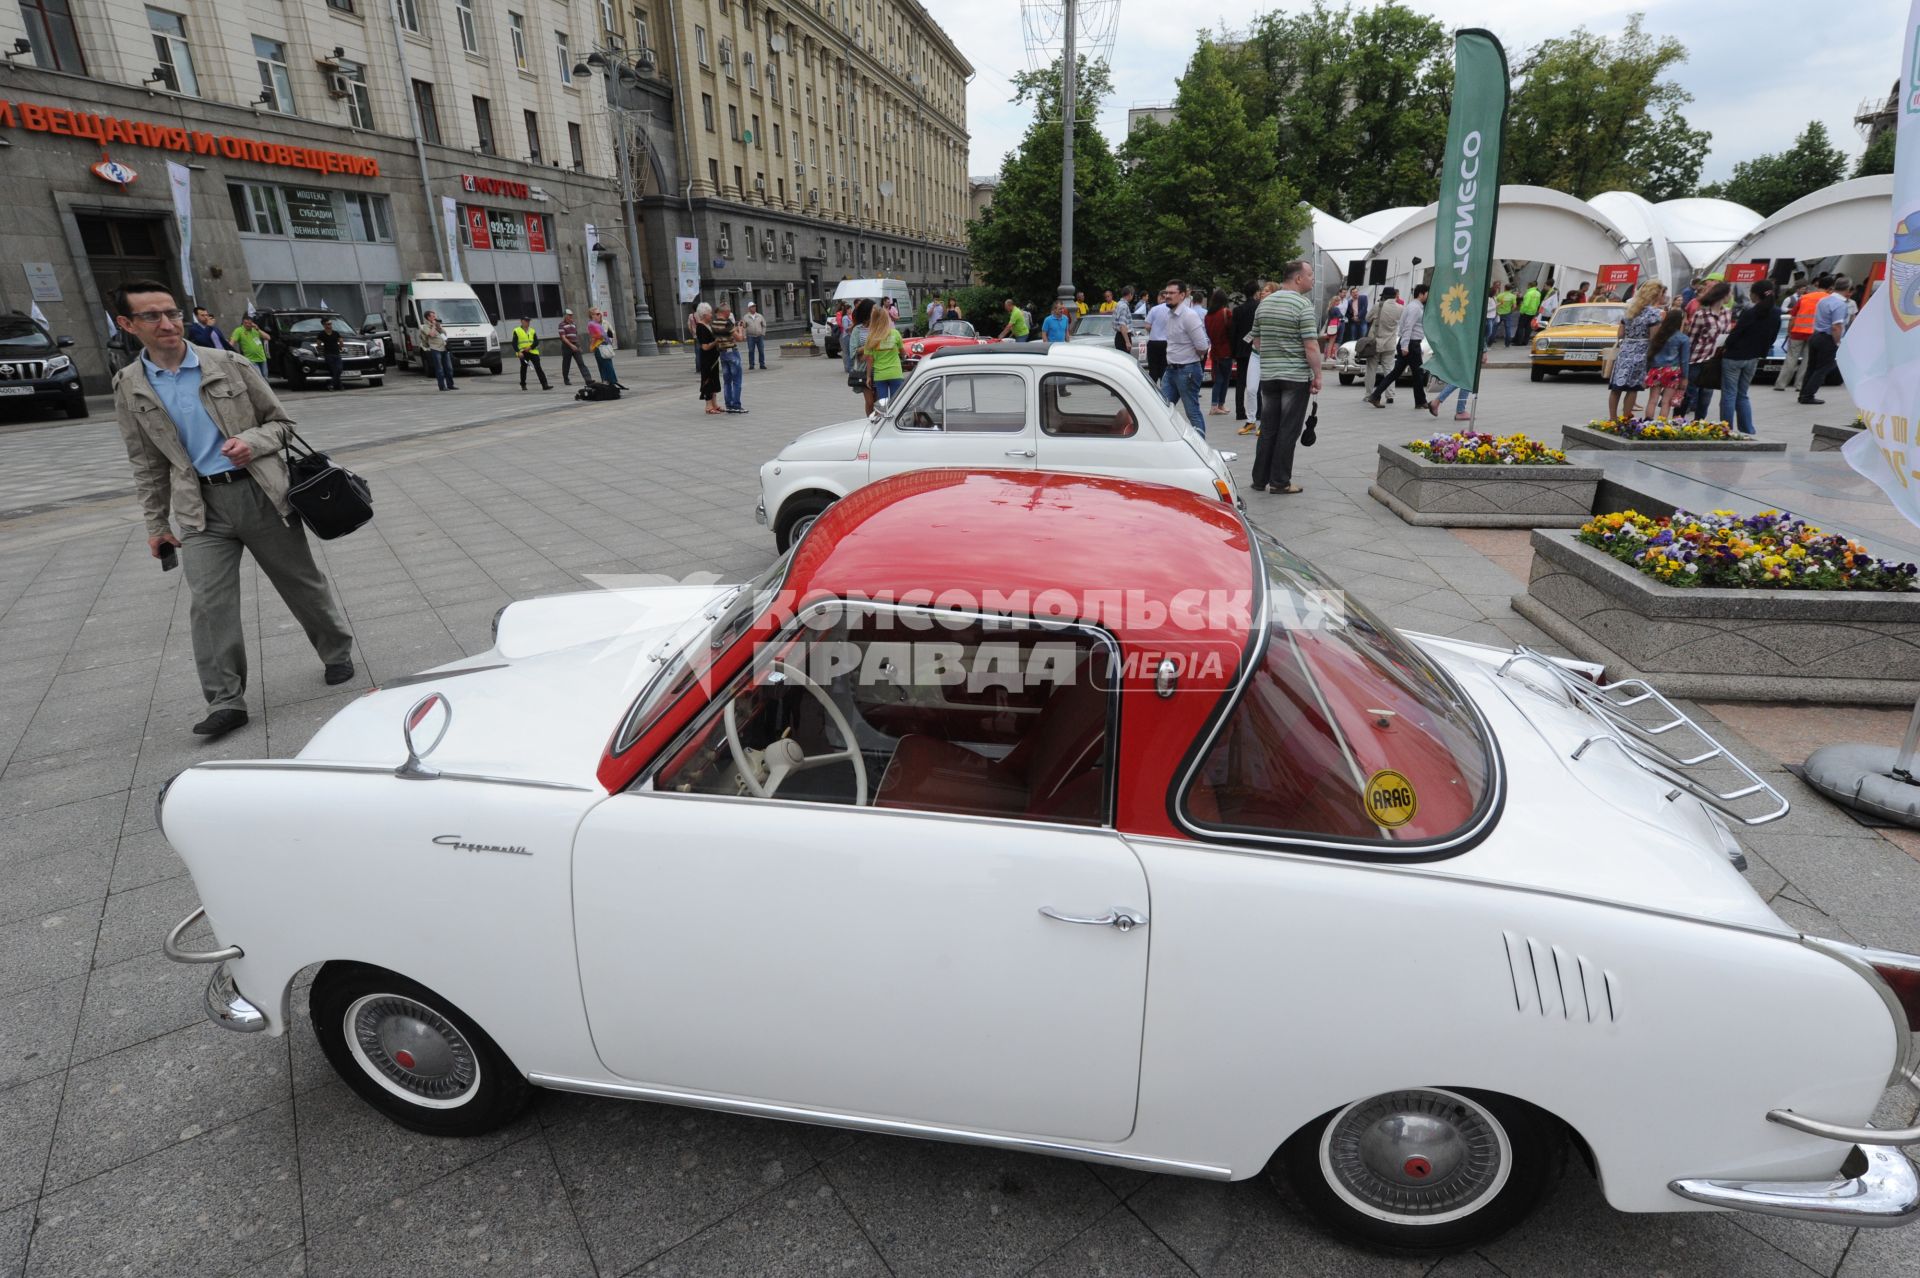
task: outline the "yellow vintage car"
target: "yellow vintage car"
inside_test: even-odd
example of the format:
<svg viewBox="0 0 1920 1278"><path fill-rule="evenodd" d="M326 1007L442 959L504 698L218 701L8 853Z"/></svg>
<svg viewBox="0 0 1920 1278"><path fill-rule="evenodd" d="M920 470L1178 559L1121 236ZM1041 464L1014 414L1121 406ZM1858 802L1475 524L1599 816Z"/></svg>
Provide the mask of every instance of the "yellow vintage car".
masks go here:
<svg viewBox="0 0 1920 1278"><path fill-rule="evenodd" d="M1625 303L1602 303L1563 304L1556 311L1550 324L1537 331L1531 346L1531 381L1538 382L1566 371L1601 373L1604 367L1603 353L1616 344L1618 327L1625 315Z"/></svg>

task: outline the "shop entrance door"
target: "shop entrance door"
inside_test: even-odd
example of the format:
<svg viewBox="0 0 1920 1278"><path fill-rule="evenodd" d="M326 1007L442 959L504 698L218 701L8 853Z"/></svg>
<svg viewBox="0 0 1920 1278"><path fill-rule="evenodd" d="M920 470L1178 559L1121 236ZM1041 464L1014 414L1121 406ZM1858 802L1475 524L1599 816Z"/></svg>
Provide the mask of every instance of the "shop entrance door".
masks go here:
<svg viewBox="0 0 1920 1278"><path fill-rule="evenodd" d="M110 321L115 290L130 281L143 279L164 281L174 292L178 305L184 310L190 303L180 288L174 264L168 258L171 248L160 216L81 214L75 215L89 267L99 294L98 305ZM116 327L115 339L109 344L114 371L126 363L134 353Z"/></svg>

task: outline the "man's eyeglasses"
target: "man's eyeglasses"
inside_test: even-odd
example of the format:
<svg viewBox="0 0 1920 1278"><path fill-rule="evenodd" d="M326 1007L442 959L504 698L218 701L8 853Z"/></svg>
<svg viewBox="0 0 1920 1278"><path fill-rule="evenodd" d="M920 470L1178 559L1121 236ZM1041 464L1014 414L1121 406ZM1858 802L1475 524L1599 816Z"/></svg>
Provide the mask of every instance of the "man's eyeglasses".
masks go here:
<svg viewBox="0 0 1920 1278"><path fill-rule="evenodd" d="M184 318L184 312L178 308L167 310L154 310L132 313L126 317L131 320L140 323L153 324L166 320L177 322Z"/></svg>

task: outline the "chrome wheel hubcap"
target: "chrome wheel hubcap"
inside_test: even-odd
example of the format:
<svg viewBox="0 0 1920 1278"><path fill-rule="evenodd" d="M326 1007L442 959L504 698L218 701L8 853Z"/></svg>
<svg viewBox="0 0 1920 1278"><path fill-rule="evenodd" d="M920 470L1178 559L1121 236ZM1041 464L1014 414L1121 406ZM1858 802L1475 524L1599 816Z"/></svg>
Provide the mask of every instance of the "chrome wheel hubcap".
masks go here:
<svg viewBox="0 0 1920 1278"><path fill-rule="evenodd" d="M1499 1193L1511 1173L1511 1145L1502 1125L1490 1112L1466 1096L1435 1089L1417 1089L1381 1095L1352 1104L1332 1119L1320 1141L1320 1167L1330 1187L1351 1207L1377 1219L1400 1224L1435 1225L1473 1214Z"/></svg>
<svg viewBox="0 0 1920 1278"><path fill-rule="evenodd" d="M411 1103L431 1108L453 1108L469 1100L480 1085L481 1071L475 1051L460 1030L434 1008L407 997L393 994L374 994L358 999L345 1011L343 1029L351 1053L366 1073L384 1088Z"/></svg>

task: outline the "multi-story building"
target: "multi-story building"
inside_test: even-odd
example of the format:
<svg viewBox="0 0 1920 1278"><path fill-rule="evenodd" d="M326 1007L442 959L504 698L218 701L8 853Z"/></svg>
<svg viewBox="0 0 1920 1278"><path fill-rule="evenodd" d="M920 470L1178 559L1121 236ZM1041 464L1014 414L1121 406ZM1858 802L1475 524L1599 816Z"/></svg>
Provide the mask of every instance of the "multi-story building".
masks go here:
<svg viewBox="0 0 1920 1278"><path fill-rule="evenodd" d="M915 0L796 0L790 9L724 0L298 0L242 5L222 0L0 0L0 176L8 180L8 217L0 220L0 310L40 308L59 333L72 335L90 389L100 389L111 366L105 304L123 279L156 275L231 323L250 305L325 305L358 322L403 281L426 272L466 279L500 322L530 315L549 333L564 308L609 307L630 339L635 299L618 174L617 139L631 138L646 295L660 335L680 332L684 293L758 299L778 332L803 324L808 300L845 275L890 274L929 288L964 278L964 81L972 70Z"/></svg>
<svg viewBox="0 0 1920 1278"><path fill-rule="evenodd" d="M968 279L965 89L973 68L917 0L646 0L627 9L631 49L645 68L627 102L643 115L644 162L639 165L643 225L657 238L648 259L669 260L692 238L703 300L758 301L776 331L799 326L808 298L830 296L838 279L880 277L903 279L918 296Z"/></svg>

